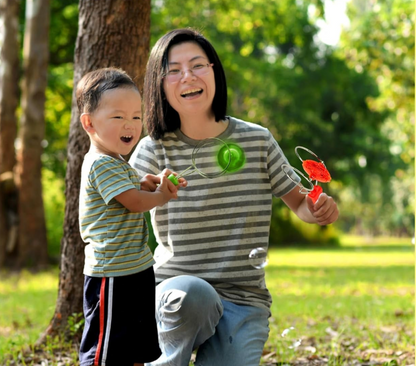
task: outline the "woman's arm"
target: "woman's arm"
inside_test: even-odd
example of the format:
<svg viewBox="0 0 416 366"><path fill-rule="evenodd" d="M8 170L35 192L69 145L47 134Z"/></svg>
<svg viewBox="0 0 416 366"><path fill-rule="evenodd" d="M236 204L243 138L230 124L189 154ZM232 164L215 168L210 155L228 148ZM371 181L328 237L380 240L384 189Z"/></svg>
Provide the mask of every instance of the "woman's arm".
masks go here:
<svg viewBox="0 0 416 366"><path fill-rule="evenodd" d="M312 201L307 195L301 193L295 188L281 198L287 206L302 220L309 223L316 223L322 226L331 224L338 219L339 213L337 205L333 198L324 193L321 194L315 204Z"/></svg>

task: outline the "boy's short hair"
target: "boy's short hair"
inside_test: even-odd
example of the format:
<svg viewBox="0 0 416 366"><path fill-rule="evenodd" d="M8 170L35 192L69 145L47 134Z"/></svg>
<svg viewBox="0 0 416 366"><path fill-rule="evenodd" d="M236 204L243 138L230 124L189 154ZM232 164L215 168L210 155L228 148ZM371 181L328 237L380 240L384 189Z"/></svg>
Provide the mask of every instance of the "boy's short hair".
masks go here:
<svg viewBox="0 0 416 366"><path fill-rule="evenodd" d="M85 113L93 113L98 107L103 93L108 90L123 87L121 88L131 87L138 91L137 86L130 76L123 70L115 67L108 67L95 70L85 74L77 84L76 97L78 107L80 114Z"/></svg>

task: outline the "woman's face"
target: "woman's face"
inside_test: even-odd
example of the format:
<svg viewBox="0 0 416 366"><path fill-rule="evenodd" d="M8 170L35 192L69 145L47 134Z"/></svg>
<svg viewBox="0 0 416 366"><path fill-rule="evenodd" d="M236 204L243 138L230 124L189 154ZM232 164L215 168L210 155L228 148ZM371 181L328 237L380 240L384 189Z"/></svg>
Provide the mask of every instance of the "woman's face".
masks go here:
<svg viewBox="0 0 416 366"><path fill-rule="evenodd" d="M213 115L212 108L212 104L215 93L215 83L214 72L209 60L203 49L196 42L185 42L171 47L168 54L168 75L164 76L163 85L164 90L167 100L172 108L176 110L181 117L189 114L193 115L203 113L211 117Z"/></svg>

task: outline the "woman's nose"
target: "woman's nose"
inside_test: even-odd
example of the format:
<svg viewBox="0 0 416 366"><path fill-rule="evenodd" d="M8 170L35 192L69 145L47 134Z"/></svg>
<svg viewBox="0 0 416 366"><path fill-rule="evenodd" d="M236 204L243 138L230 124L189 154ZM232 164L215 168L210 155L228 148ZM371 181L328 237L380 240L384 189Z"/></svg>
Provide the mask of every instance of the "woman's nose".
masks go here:
<svg viewBox="0 0 416 366"><path fill-rule="evenodd" d="M193 79L196 78L194 74L191 69L185 69L187 70L183 70L181 74L181 81L185 81L189 78Z"/></svg>

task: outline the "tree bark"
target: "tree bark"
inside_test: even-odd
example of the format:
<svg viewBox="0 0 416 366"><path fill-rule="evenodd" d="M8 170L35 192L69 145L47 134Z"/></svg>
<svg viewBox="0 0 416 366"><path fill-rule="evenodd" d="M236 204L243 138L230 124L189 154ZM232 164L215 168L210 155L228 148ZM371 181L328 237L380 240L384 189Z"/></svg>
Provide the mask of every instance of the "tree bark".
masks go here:
<svg viewBox="0 0 416 366"><path fill-rule="evenodd" d="M75 51L74 82L74 91L72 99L72 110L68 144L68 160L66 178L66 202L63 238L61 244L61 266L58 297L54 315L46 331L37 342L43 343L48 335L64 334L68 335L66 324L69 316L82 313L83 284L84 244L79 234L78 212L81 165L85 154L89 147L89 140L80 123L75 96L75 88L79 80L84 74L97 68L113 66L124 69L138 84L141 90L143 83L144 73L148 55L150 42L150 0L141 1L129 0L112 0L96 1L80 0L79 7L79 25Z"/></svg>
<svg viewBox="0 0 416 366"><path fill-rule="evenodd" d="M0 58L1 62L0 73L0 178L0 267L13 265L13 250L17 243L16 233L18 229L17 190L15 183L13 171L16 163L15 150L14 144L17 136L17 119L16 114L19 98L19 90L18 86L19 74L19 45L18 20L20 0L0 0Z"/></svg>
<svg viewBox="0 0 416 366"><path fill-rule="evenodd" d="M0 0L0 20L3 28L0 32L0 58L1 62L0 73L0 173L13 171L16 162L14 145L17 134L17 125L16 110L18 105L19 93L18 85L19 75L19 38L18 27L19 23L18 18L19 12L20 0Z"/></svg>
<svg viewBox="0 0 416 366"><path fill-rule="evenodd" d="M21 145L17 155L17 173L19 193L19 228L18 261L20 267L43 268L47 263L47 243L45 218L42 193L41 168L42 141L45 134L45 94L47 83L48 60L49 54L49 34L50 9L49 0L27 0L26 5L26 21L23 52L24 66L24 76L22 86L22 116L19 134Z"/></svg>

